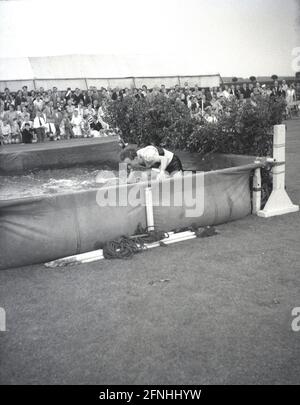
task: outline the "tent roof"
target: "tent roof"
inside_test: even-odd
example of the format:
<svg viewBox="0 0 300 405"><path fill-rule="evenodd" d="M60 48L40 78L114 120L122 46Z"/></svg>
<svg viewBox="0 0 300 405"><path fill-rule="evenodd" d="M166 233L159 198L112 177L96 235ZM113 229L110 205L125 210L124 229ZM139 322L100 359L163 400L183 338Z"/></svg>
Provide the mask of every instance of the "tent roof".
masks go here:
<svg viewBox="0 0 300 405"><path fill-rule="evenodd" d="M63 56L35 57L13 58L0 58L0 80L54 79L77 78L106 78L168 76L190 76L204 74L202 76L215 75L215 72L211 72L203 71L203 66L200 68L198 64L179 57L175 55L137 55L133 56L117 55L67 55Z"/></svg>

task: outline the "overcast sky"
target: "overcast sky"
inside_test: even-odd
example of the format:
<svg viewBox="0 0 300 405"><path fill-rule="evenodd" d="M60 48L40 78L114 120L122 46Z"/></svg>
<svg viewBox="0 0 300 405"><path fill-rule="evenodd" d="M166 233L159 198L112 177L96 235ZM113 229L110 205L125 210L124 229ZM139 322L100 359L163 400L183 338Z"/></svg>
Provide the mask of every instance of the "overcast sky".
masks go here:
<svg viewBox="0 0 300 405"><path fill-rule="evenodd" d="M300 46L299 23L299 2L295 0L86 0L79 1L69 0L20 0L18 1L0 1L0 57L62 55L60 54L156 54L175 55L199 66L199 74L217 72L225 76L237 75L241 76L278 74L283 75L293 75L292 66L292 49Z"/></svg>

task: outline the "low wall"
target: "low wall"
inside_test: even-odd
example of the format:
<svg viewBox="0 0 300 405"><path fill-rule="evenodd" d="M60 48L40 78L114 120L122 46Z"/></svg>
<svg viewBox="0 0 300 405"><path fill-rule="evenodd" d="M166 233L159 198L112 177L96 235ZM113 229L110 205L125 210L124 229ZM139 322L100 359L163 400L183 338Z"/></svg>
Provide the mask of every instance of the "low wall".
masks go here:
<svg viewBox="0 0 300 405"><path fill-rule="evenodd" d="M93 250L102 243L123 235L133 235L139 223L146 226L146 214L144 196L145 182L135 185L110 187L105 189L75 192L53 196L47 196L0 201L0 269L45 262L66 256ZM249 177L252 170L260 165L248 164L242 166L191 175L189 188L179 189L174 180L167 180L153 185L154 205L154 221L157 228L168 231L180 227L196 224L200 226L209 225L216 225L241 218L251 213L251 206L249 184ZM140 199L136 205L99 206L99 204L108 193L115 193L119 196L121 192L127 197L134 194ZM187 215L193 207L185 200L187 193L194 196L194 206L200 209L191 216ZM179 207L172 204L175 195L181 197L183 201ZM170 191L162 195L158 192L161 187L170 187ZM167 201L170 197L171 205Z"/></svg>
<svg viewBox="0 0 300 405"><path fill-rule="evenodd" d="M0 150L0 174L12 174L23 173L28 170L37 169L62 168L92 163L108 164L112 167L117 166L119 161L119 154L121 149L117 139L110 135L109 137L92 139L79 139L23 145L5 145Z"/></svg>

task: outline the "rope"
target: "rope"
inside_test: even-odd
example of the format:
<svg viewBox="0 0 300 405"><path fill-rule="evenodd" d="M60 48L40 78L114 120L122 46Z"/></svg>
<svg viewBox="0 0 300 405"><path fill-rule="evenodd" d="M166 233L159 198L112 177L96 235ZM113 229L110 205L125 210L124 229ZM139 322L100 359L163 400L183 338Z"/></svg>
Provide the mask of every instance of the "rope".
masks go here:
<svg viewBox="0 0 300 405"><path fill-rule="evenodd" d="M136 235L130 237L126 236L122 236L119 238L106 243L103 247L103 254L104 258L109 259L129 259L135 254L139 253L147 249L146 244L156 242L166 238L169 236L167 232L156 230L152 230L148 231L148 227L144 228L139 224L136 231Z"/></svg>
<svg viewBox="0 0 300 405"><path fill-rule="evenodd" d="M135 254L139 253L146 249L143 242L142 238L138 238L132 239L126 236L119 237L121 238L106 243L103 248L103 254L104 258L109 259L127 259L131 258Z"/></svg>
<svg viewBox="0 0 300 405"><path fill-rule="evenodd" d="M139 224L136 231L136 235L130 237L126 236L122 236L119 238L106 243L103 247L103 256L107 259L130 259L134 255L147 249L146 244L157 242L159 242L162 247L166 246L161 240L170 237L167 232L156 230L152 230L148 231L148 227L144 228ZM193 231L198 238L209 237L218 234L218 231L212 226L205 226L204 228L200 228L195 224L193 224L189 227L177 229L176 228L175 233L186 231Z"/></svg>

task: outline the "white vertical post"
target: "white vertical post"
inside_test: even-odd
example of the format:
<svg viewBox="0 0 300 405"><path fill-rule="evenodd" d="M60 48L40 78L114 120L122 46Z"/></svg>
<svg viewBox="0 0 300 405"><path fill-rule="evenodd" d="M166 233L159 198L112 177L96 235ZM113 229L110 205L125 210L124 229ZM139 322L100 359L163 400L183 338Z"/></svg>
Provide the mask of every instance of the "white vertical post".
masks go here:
<svg viewBox="0 0 300 405"><path fill-rule="evenodd" d="M154 230L154 223L153 206L152 191L151 187L147 187L146 189L145 187L145 199L146 209L147 229L149 231Z"/></svg>
<svg viewBox="0 0 300 405"><path fill-rule="evenodd" d="M273 176L273 189L271 194L263 210L258 212L258 216L263 217L268 217L299 211L299 206L292 203L288 195L285 190L285 149L286 129L285 125L274 125L273 152L273 157L275 164L272 170Z"/></svg>
<svg viewBox="0 0 300 405"><path fill-rule="evenodd" d="M253 180L253 187L252 204L253 202L252 214L257 214L258 212L261 208L261 170L260 168L256 168L254 173Z"/></svg>

